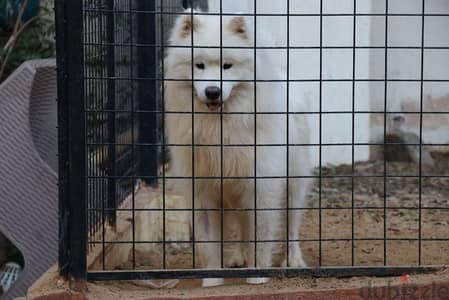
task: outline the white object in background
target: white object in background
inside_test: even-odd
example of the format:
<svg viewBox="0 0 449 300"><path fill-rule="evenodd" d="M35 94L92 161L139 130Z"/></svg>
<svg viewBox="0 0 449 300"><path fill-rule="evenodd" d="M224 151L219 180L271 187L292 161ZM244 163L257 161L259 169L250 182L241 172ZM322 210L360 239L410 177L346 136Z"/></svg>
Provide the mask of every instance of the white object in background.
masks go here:
<svg viewBox="0 0 449 300"><path fill-rule="evenodd" d="M314 114L303 116L309 120L311 143L318 144L321 138L322 144L337 144L366 143L370 141L370 114L358 114L353 118L351 113L345 114L337 113L343 111L352 111L354 101L354 110L370 111L371 84L356 83L354 99L352 86L353 58L352 49L322 50L322 70L320 70L320 49L301 49L297 47L320 46L320 26L319 17L304 17L296 16L290 17L290 23L287 27L286 1L257 0L257 47L280 47L280 49L258 50L266 52L287 77L287 50L281 48L290 45L289 57L290 65L290 98L302 97L306 104L305 112L318 112L320 108L320 92L318 83L310 80L318 80L321 72L323 80L322 89L321 110L328 113L322 115L322 122L320 126L318 116ZM339 18L326 18L323 27L323 46L352 46L353 38L353 17ZM319 151L319 147L311 147L313 165L318 167L320 151L322 165L352 163L352 146L328 146ZM235 13L254 14L254 0L223 0L220 8L220 0L208 0L209 11L213 13ZM371 51L357 51L356 56L356 79L370 79L371 69ZM356 36L358 45L371 45L371 33L372 21L368 18L362 18L356 22L358 30ZM313 0L293 1L290 6L290 13L319 13L318 2ZM356 146L354 152L354 161L362 161L369 159L369 147ZM352 5L327 7L328 10L349 13L354 11ZM368 12L372 10L372 2L368 1L362 8ZM348 82L330 82L336 79L344 79ZM290 40L287 44L287 28L289 29ZM354 142L351 136L354 127ZM338 112L333 114L328 112Z"/></svg>
<svg viewBox="0 0 449 300"><path fill-rule="evenodd" d="M9 262L4 265L0 271L0 285L5 293L14 283L18 278L19 275L21 271L21 268L19 264L13 262Z"/></svg>

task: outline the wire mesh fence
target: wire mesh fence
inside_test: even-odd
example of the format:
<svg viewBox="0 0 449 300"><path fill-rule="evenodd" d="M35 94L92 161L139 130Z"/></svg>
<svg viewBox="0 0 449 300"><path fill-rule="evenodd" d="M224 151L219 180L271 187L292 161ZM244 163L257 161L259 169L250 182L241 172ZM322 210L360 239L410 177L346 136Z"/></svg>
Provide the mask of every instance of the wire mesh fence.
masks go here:
<svg viewBox="0 0 449 300"><path fill-rule="evenodd" d="M399 1L350 0L339 2L326 0L302 1L183 1L85 0L78 3L59 2L57 6L59 83L61 243L60 265L63 273L91 279L125 279L205 277L255 277L304 274L341 276L363 274L382 275L446 264L448 258L441 254L449 249L447 222L449 188L448 87L449 36L443 31L449 24L449 4L441 0Z"/></svg>

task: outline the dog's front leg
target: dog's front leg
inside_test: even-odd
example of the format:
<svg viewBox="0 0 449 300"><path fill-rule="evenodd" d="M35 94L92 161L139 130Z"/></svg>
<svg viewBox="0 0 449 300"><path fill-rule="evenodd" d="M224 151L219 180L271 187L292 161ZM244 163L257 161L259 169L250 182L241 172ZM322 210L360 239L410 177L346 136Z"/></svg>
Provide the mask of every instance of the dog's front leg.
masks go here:
<svg viewBox="0 0 449 300"><path fill-rule="evenodd" d="M195 230L194 234L195 238L195 249L202 268L211 269L217 269L221 267L221 224L220 212L214 211L199 211L195 213ZM203 279L202 286L207 287L215 286L223 284L224 280L221 278L207 278Z"/></svg>
<svg viewBox="0 0 449 300"><path fill-rule="evenodd" d="M282 266L287 267L305 268L307 266L304 260L299 240L300 238L299 234L301 221L303 212L302 210L305 206L307 194L313 181L308 178L301 178L296 180L290 180L289 197L289 205L290 209L289 214L289 229L288 227L289 235L289 245L288 258L284 259ZM304 174L303 176L310 175L308 174Z"/></svg>
<svg viewBox="0 0 449 300"><path fill-rule="evenodd" d="M252 242L246 243L245 252L245 257L249 268L270 268L273 264L273 241L276 240L276 230L280 221L280 214L276 211L271 211L261 210L256 212L252 211L248 212L245 224L244 225L244 241L256 241ZM274 195L269 191L263 191L263 189L269 188L261 185L258 189L258 200L257 198L258 208L268 208L267 203L272 203L272 199L269 198ZM259 284L268 282L270 278L248 278L247 282L251 284ZM247 199L254 199L254 194L250 193Z"/></svg>
<svg viewBox="0 0 449 300"><path fill-rule="evenodd" d="M230 268L239 267L243 267L245 264L245 259L243 254L244 250L244 246L242 242L242 229L245 229L242 225L242 219L246 216L244 212L231 211L227 211L224 216L224 221L225 235L224 237L226 241L239 241L235 243L230 243L226 245L225 252L225 266Z"/></svg>

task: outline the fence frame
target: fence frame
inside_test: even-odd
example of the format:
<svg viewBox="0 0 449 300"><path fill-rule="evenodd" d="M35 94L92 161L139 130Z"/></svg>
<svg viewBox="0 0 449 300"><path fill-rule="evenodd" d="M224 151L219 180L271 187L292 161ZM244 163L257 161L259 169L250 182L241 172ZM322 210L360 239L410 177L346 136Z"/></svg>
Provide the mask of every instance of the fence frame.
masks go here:
<svg viewBox="0 0 449 300"><path fill-rule="evenodd" d="M308 276L319 277L378 276L393 276L408 273L437 271L439 266L416 266L404 267L386 266L364 267L323 267L311 268L227 269L194 270L114 271L87 271L88 230L87 221L88 209L87 205L86 126L86 103L80 99L84 100L83 53L83 1L55 0L57 43L58 91L59 185L59 271L64 277L85 280L132 280L188 278L223 277ZM141 98L154 97L154 101L149 101L138 108L145 111L156 111L158 89L155 81L149 89L145 84L139 85L138 94ZM158 159L158 150L154 149L143 155L143 159L148 161L148 165L141 168L136 176L143 175L147 177L157 177ZM142 142L151 144L157 138L157 112L146 126L140 128L139 132L150 132L149 136L139 138ZM153 31L147 26L139 35L138 44L156 44L156 26ZM140 77L157 78L157 63L155 67L141 66L138 71ZM115 110L115 95L114 82L109 77L108 86L108 109ZM157 60L157 47L153 47L154 51L147 51L142 47L138 54L139 59ZM114 18L112 13L107 23L108 39L109 44L114 44ZM157 13L149 13L152 17L146 19L142 13L138 20L138 24L151 25L156 23ZM109 205L116 203L116 183L109 185ZM141 10L156 11L156 0L146 1ZM114 52L108 56L109 71L108 77L114 76ZM113 113L108 123L112 131L115 131L115 117ZM115 177L115 165L111 164L109 172ZM109 211L110 222L114 223L115 215ZM114 140L107 140L111 144L115 144L115 136L110 137ZM115 157L115 146L110 149ZM109 0L109 4L114 2Z"/></svg>
<svg viewBox="0 0 449 300"><path fill-rule="evenodd" d="M79 101L84 98L83 67L83 32L82 1L56 0L55 4L57 41L56 46L57 50L58 100L58 147L59 177L58 181L59 189L59 264L60 274L67 278L86 279L87 273L87 240L86 165L85 101Z"/></svg>

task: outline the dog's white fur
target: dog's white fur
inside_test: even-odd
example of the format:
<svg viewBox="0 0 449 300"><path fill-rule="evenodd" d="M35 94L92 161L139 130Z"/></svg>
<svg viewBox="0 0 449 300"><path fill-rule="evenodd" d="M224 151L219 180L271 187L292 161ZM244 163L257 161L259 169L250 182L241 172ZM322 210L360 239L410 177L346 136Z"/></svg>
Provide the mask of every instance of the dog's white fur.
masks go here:
<svg viewBox="0 0 449 300"><path fill-rule="evenodd" d="M310 181L300 176L309 176L311 171L309 148L298 146L286 147L288 130L289 144L307 144L309 140L307 121L298 114L290 114L287 127L287 86L285 76L261 50L254 51L253 31L251 21L241 16L226 17L197 15L193 16L186 15L178 18L171 35L169 49L164 63L165 83L165 122L169 144L185 145L172 147L171 176L190 178L193 174L197 179L177 180L176 189L191 200L192 194L192 182L194 182L194 204L196 209L220 209L222 205L226 208L254 209L254 205L260 208L286 208L287 174L292 177L288 179L289 207L303 208ZM254 212L242 210L238 212L225 211L224 223L238 226L243 241L257 241L257 262L254 261L254 243L241 244L243 255L236 254L226 262L230 265L239 265L245 262L248 267L272 267L273 243L262 243L267 240L280 240L279 234L283 215L281 211L257 211L257 237L254 237L255 227ZM195 213L195 233L196 249L202 268L217 268L221 267L220 243L199 243L203 241L218 241L222 238L221 215L219 211L200 211ZM248 112L237 114L220 114L220 109L213 114L201 114L210 111L206 104L205 88L209 86L222 87L223 112ZM299 242L290 242L288 263L293 267L305 267ZM289 240L299 239L300 210L289 212ZM289 96L289 112L305 111L301 107L301 99ZM221 280L204 280L204 286L221 283ZM279 80L276 82L259 82L254 86L254 79ZM257 179L256 188L254 179L241 178L254 176L270 178ZM232 64L232 68L224 70L219 64ZM253 113L255 104L259 115L255 118ZM210 179L222 175L225 180ZM204 63L204 69L195 66ZM254 283L266 280L248 280ZM232 50L225 47L241 47ZM196 145L192 154L192 142ZM287 148L289 165L287 168ZM197 47L192 51L191 44ZM256 142L259 146L250 146Z"/></svg>

